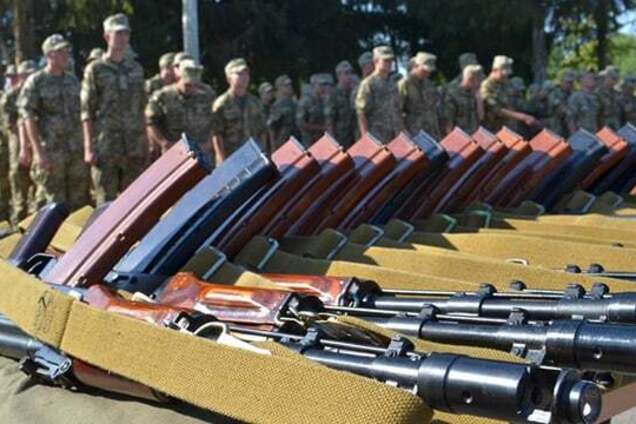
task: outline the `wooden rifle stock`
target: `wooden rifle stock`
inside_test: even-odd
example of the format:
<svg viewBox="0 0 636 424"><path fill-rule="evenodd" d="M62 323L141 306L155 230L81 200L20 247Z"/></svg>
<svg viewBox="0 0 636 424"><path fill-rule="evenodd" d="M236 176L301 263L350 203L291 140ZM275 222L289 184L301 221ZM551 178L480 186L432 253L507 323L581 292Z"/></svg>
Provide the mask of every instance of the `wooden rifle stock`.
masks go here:
<svg viewBox="0 0 636 424"><path fill-rule="evenodd" d="M73 286L84 286L99 283L133 244L137 242L182 195L191 188L211 170L204 156L195 143L183 138L155 162L125 190L113 202L85 231L44 278L48 282Z"/></svg>
<svg viewBox="0 0 636 424"><path fill-rule="evenodd" d="M629 147L625 141L610 128L606 126L599 130L596 134L599 140L608 148L608 152L600 161L597 167L580 183L579 188L585 190L591 187L595 182L599 180L625 158L629 151Z"/></svg>
<svg viewBox="0 0 636 424"><path fill-rule="evenodd" d="M627 144L628 151L625 157L601 178L595 182L591 188L592 194L600 195L608 191L612 191L616 193L622 193L629 189L630 179L635 175L634 170L636 166L636 128L633 124L628 123L615 133Z"/></svg>

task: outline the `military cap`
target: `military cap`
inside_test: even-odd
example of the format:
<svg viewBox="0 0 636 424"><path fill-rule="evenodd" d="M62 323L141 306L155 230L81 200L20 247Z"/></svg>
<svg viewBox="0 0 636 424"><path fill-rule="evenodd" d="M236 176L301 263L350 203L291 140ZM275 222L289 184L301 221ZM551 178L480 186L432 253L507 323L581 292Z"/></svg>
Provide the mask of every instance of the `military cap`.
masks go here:
<svg viewBox="0 0 636 424"><path fill-rule="evenodd" d="M267 82L264 82L259 86L258 91L261 96L262 95L268 92L269 92L273 91L273 87L271 83Z"/></svg>
<svg viewBox="0 0 636 424"><path fill-rule="evenodd" d="M179 64L179 71L180 77L184 82L189 83L195 83L201 81L201 75L203 71L203 66L197 64L194 60L187 59L183 60Z"/></svg>
<svg viewBox="0 0 636 424"><path fill-rule="evenodd" d="M412 59L412 63L416 65L421 66L427 71L432 72L436 70L436 64L437 56L433 54L425 52L418 52Z"/></svg>
<svg viewBox="0 0 636 424"><path fill-rule="evenodd" d="M632 74L628 74L624 76L622 84L625 85L631 86L636 85L636 75Z"/></svg>
<svg viewBox="0 0 636 424"><path fill-rule="evenodd" d="M520 77L514 77L512 78L511 78L510 82L513 88L519 91L525 90L526 86L524 80Z"/></svg>
<svg viewBox="0 0 636 424"><path fill-rule="evenodd" d="M13 76L17 75L17 72L16 67L14 64L10 64L6 66L5 75L8 76Z"/></svg>
<svg viewBox="0 0 636 424"><path fill-rule="evenodd" d="M320 84L320 80L321 78L320 74L312 74L310 77L309 83L312 85L315 85Z"/></svg>
<svg viewBox="0 0 636 424"><path fill-rule="evenodd" d="M541 88L541 90L546 92L550 92L555 86L555 84L550 80L546 80L542 83Z"/></svg>
<svg viewBox="0 0 636 424"><path fill-rule="evenodd" d="M32 60L23 60L19 65L17 69L18 74L23 75L29 74L33 73L37 71L37 67L34 61Z"/></svg>
<svg viewBox="0 0 636 424"><path fill-rule="evenodd" d="M373 55L370 51L366 51L359 56L358 61L359 66L361 67L365 65L370 64L373 62Z"/></svg>
<svg viewBox="0 0 636 424"><path fill-rule="evenodd" d="M393 51L391 47L384 45L376 47L373 50L373 59L394 59L395 56Z"/></svg>
<svg viewBox="0 0 636 424"><path fill-rule="evenodd" d="M225 72L226 76L228 76L234 73L239 73L245 70L249 69L249 68L244 58L237 58L228 62L226 66L225 67Z"/></svg>
<svg viewBox="0 0 636 424"><path fill-rule="evenodd" d="M172 52L171 52L160 55L159 64L160 69L164 69L173 65L173 64L176 54Z"/></svg>
<svg viewBox="0 0 636 424"><path fill-rule="evenodd" d="M481 65L475 64L469 64L464 67L462 73L463 78L468 78L477 75L481 77L485 76L484 75L483 69Z"/></svg>
<svg viewBox="0 0 636 424"><path fill-rule="evenodd" d="M181 61L186 59L190 60L194 60L193 56L188 53L184 52L179 52L177 53L176 53L173 59L172 65L174 66L178 66Z"/></svg>
<svg viewBox="0 0 636 424"><path fill-rule="evenodd" d="M502 69L509 72L510 74L512 71L513 59L503 55L498 55L494 57L492 67L494 69Z"/></svg>
<svg viewBox="0 0 636 424"><path fill-rule="evenodd" d="M479 65L479 63L477 59L476 54L472 52L468 52L461 54L459 57L459 65L462 70L467 66L470 65Z"/></svg>
<svg viewBox="0 0 636 424"><path fill-rule="evenodd" d="M319 74L319 83L325 85L334 85L334 80L333 76L329 73L323 73Z"/></svg>
<svg viewBox="0 0 636 424"><path fill-rule="evenodd" d="M339 62L335 68L336 75L342 72L351 71L353 70L353 68L349 61L345 60Z"/></svg>
<svg viewBox="0 0 636 424"><path fill-rule="evenodd" d="M89 62L101 58L105 52L104 49L100 48L93 48L90 52L88 57L87 60Z"/></svg>
<svg viewBox="0 0 636 424"><path fill-rule="evenodd" d="M103 22L103 26L104 32L129 31L131 30L129 23L128 17L122 13L117 13L119 14L112 15L106 18Z"/></svg>
<svg viewBox="0 0 636 424"><path fill-rule="evenodd" d="M563 82L572 82L576 80L577 76L577 72L571 69L565 69L562 73L559 79Z"/></svg>
<svg viewBox="0 0 636 424"><path fill-rule="evenodd" d="M288 84L291 84L292 82L291 78L287 75L281 75L276 78L275 83L276 87L281 87Z"/></svg>
<svg viewBox="0 0 636 424"><path fill-rule="evenodd" d="M51 52L65 48L70 47L70 43L60 34L53 34L46 38L42 45L42 52L46 55Z"/></svg>

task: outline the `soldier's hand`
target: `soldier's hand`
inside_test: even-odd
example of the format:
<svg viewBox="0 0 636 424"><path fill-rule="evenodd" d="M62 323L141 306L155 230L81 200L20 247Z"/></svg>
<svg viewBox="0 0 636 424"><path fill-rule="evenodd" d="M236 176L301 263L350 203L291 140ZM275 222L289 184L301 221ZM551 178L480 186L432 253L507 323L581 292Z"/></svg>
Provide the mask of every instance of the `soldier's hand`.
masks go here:
<svg viewBox="0 0 636 424"><path fill-rule="evenodd" d="M540 127L541 125L539 121L537 119L530 115L524 115L523 122L527 125L533 127Z"/></svg>
<svg viewBox="0 0 636 424"><path fill-rule="evenodd" d="M93 151L91 150L85 150L84 155L84 162L89 165L93 166L97 164L97 158Z"/></svg>
<svg viewBox="0 0 636 424"><path fill-rule="evenodd" d="M28 149L20 149L19 157L18 160L20 165L26 168L29 168L31 164L32 160L32 152Z"/></svg>
<svg viewBox="0 0 636 424"><path fill-rule="evenodd" d="M38 166L47 172L52 172L52 165L47 155L43 154L38 154L40 155L36 155L36 162Z"/></svg>

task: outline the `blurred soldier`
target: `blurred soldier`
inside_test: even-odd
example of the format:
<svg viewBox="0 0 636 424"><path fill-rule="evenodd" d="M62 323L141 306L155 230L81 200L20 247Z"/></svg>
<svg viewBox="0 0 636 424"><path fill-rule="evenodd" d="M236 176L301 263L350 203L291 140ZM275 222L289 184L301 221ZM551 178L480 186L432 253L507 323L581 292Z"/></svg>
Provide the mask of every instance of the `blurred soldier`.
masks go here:
<svg viewBox="0 0 636 424"><path fill-rule="evenodd" d="M263 113L266 120L268 119L274 100L274 89L271 83L267 82L264 82L260 84L258 89L260 102L263 108Z"/></svg>
<svg viewBox="0 0 636 424"><path fill-rule="evenodd" d="M619 72L617 68L613 66L608 66L601 72L602 78L596 92L600 108L600 118L599 127L608 126L614 130L620 129L621 109L619 99L619 94L615 88L619 81Z"/></svg>
<svg viewBox="0 0 636 424"><path fill-rule="evenodd" d="M225 68L225 74L229 86L227 91L221 95L214 101L212 110L214 117L213 129L214 133L213 144L217 164L221 162L251 137L260 143L263 149L267 152L266 137L266 126L261 105L258 98L247 92L250 81L250 70L245 60L241 58L237 58L230 61Z"/></svg>
<svg viewBox="0 0 636 424"><path fill-rule="evenodd" d="M366 51L359 56L358 60L358 64L360 68L361 72L361 78L363 79L369 76L373 72L374 68L374 58L372 52Z"/></svg>
<svg viewBox="0 0 636 424"><path fill-rule="evenodd" d="M479 89L484 76L482 66L473 64L464 67L461 81L456 85L453 84L449 86L444 99L444 108L446 128L446 133L450 133L456 125L471 135L477 130L483 117L483 101L481 98Z"/></svg>
<svg viewBox="0 0 636 424"><path fill-rule="evenodd" d="M327 127L329 131L334 137L344 148L348 148L354 143L356 120L356 116L355 111L351 102L351 96L353 87L352 83L353 67L348 61L342 61L336 66L335 71L337 79L337 85L332 95L328 98L325 112L327 120Z"/></svg>
<svg viewBox="0 0 636 424"><path fill-rule="evenodd" d="M313 74L310 79L311 91L301 99L298 105L296 117L296 123L300 131L303 144L308 147L322 137L327 128L327 123L325 113L326 102L333 86L333 80L330 75L322 74Z"/></svg>
<svg viewBox="0 0 636 424"><path fill-rule="evenodd" d="M6 78L4 90L7 91L17 84L19 79L19 76L15 65L11 64L9 64L6 69L5 72L5 78Z"/></svg>
<svg viewBox="0 0 636 424"><path fill-rule="evenodd" d="M471 52L467 52L460 55L458 59L459 66L460 72L448 85L458 85L462 82L463 76L463 71L467 66L472 65L479 65L477 58L475 53Z"/></svg>
<svg viewBox="0 0 636 424"><path fill-rule="evenodd" d="M49 202L63 202L72 210L85 206L88 202L88 191L86 167L81 160L82 152L80 113L80 83L74 75L66 71L70 54L70 44L59 34L53 34L46 39L41 47L46 60L46 67L27 78L21 90L18 100L19 112L24 122L33 151L34 159L31 175L36 186L35 201L36 209Z"/></svg>
<svg viewBox="0 0 636 424"><path fill-rule="evenodd" d="M275 83L277 91L276 96L276 100L272 106L267 123L269 129L270 135L271 150L274 151L284 143L292 136L299 137L299 132L296 126L296 118L297 104L294 95L292 82L288 75L281 75L276 79Z"/></svg>
<svg viewBox="0 0 636 424"><path fill-rule="evenodd" d="M145 110L147 129L153 139L157 139L163 153L181 138L182 133L200 144L201 148L210 155L212 150L211 145L212 123L211 106L216 96L213 89L200 81L203 67L190 60L184 60L179 64L180 76L178 81L155 92L151 97Z"/></svg>
<svg viewBox="0 0 636 424"><path fill-rule="evenodd" d="M420 52L409 61L409 74L399 82L400 108L405 128L413 137L421 131L425 131L436 140L441 140L441 132L439 126L438 108L440 104L440 96L438 90L428 77L436 70L436 55L424 52Z"/></svg>
<svg viewBox="0 0 636 424"><path fill-rule="evenodd" d="M595 92L596 78L594 73L589 71L581 74L579 81L581 90L573 93L568 100L567 115L568 126L571 134L582 128L594 133L599 129L600 113L601 111L599 102Z"/></svg>
<svg viewBox="0 0 636 424"><path fill-rule="evenodd" d="M482 82L480 90L484 101L484 126L492 132L496 132L500 130L502 126L517 122L522 122L529 126L537 126L538 122L534 117L514 109L510 93L508 78L512 73L512 69L513 59L500 55L494 57L492 68L488 77Z"/></svg>
<svg viewBox="0 0 636 424"><path fill-rule="evenodd" d="M630 123L636 125L636 97L633 92L636 88L636 75L628 74L623 79L619 87L620 91L619 100L621 108L621 126Z"/></svg>
<svg viewBox="0 0 636 424"><path fill-rule="evenodd" d="M95 201L98 205L113 199L141 173L146 159L147 149L147 141L144 130L144 109L146 101L144 86L143 69L135 60L126 55L130 38L130 25L125 14L117 14L104 19L104 37L107 44L107 50L103 57L92 62L87 66L82 83L81 101L83 129L84 133L84 161L91 166L91 172Z"/></svg>
<svg viewBox="0 0 636 424"><path fill-rule="evenodd" d="M10 202L12 195L10 184L10 148L11 132L10 117L3 113L2 126L0 130L0 220L9 220L11 216ZM5 71L5 92L0 91L0 101L3 103L7 101L7 96L14 91L14 88L20 84L20 79L17 71L15 65L9 64ZM16 90L12 97L17 97L18 90Z"/></svg>
<svg viewBox="0 0 636 424"><path fill-rule="evenodd" d="M179 63L183 60L194 60L193 56L188 53L184 52L179 52L175 54L172 64L173 73L174 73L175 80L179 78Z"/></svg>
<svg viewBox="0 0 636 424"><path fill-rule="evenodd" d="M175 82L176 78L175 73L173 68L173 64L175 53L164 53L159 60L159 73L146 80L145 87L146 95L149 97L156 91Z"/></svg>
<svg viewBox="0 0 636 424"><path fill-rule="evenodd" d="M29 211L29 205L33 199L29 199L29 194L32 189L33 183L30 176L30 171L32 155L32 149L26 131L23 120L19 118L17 101L24 81L37 70L34 61L29 60L21 62L18 68L19 78L17 85L10 90L2 100L2 110L8 130L9 181L11 189L11 201L12 205L11 222L14 226L20 221L26 217Z"/></svg>
<svg viewBox="0 0 636 424"><path fill-rule="evenodd" d="M568 136L569 132L567 122L567 106L568 100L573 91L573 85L576 78L576 74L573 70L567 69L562 72L560 79L560 84L556 87L552 89L548 95L548 105L546 126L554 132L563 137Z"/></svg>
<svg viewBox="0 0 636 424"><path fill-rule="evenodd" d="M383 142L387 142L396 137L403 128L400 110L400 98L397 85L392 82L389 77L394 60L393 50L387 46L378 46L373 51L374 71L360 83L355 103L360 135L364 136L369 132Z"/></svg>

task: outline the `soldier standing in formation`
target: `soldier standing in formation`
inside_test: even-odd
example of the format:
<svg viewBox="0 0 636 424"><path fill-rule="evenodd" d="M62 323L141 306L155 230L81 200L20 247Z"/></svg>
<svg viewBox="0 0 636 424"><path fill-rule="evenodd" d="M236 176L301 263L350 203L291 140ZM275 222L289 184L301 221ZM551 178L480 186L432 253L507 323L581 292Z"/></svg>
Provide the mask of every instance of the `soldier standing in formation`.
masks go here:
<svg viewBox="0 0 636 424"><path fill-rule="evenodd" d="M156 91L160 90L162 88L174 83L176 81L176 77L173 66L175 55L175 53L170 52L162 55L159 60L159 72L145 81L145 90L148 98Z"/></svg>
<svg viewBox="0 0 636 424"><path fill-rule="evenodd" d="M620 90L619 95L619 102L621 109L621 126L629 123L636 124L636 97L633 92L636 88L636 76L631 74L625 76L619 87Z"/></svg>
<svg viewBox="0 0 636 424"><path fill-rule="evenodd" d="M420 131L424 131L437 140L441 140L441 132L439 126L438 108L440 107L440 96L438 90L430 80L430 76L436 69L436 55L424 52L420 52L409 61L409 71L407 76L400 81L398 85L400 97L400 108L405 129L413 136L417 135Z"/></svg>
<svg viewBox="0 0 636 424"><path fill-rule="evenodd" d="M459 84L450 84L444 98L444 105L443 109L445 114L446 134L450 133L454 127L459 127L469 134L473 134L478 128L483 116L483 101L479 91L482 80L484 76L483 69L480 65L471 64L464 67L462 74L462 78Z"/></svg>
<svg viewBox="0 0 636 424"><path fill-rule="evenodd" d="M360 135L364 136L369 132L383 142L387 142L396 137L403 128L400 110L400 100L397 86L389 78L394 60L393 50L387 46L378 46L373 51L373 57L374 71L361 81L356 97L355 103L358 120Z"/></svg>
<svg viewBox="0 0 636 424"><path fill-rule="evenodd" d="M458 57L458 61L460 70L460 72L448 85L458 85L462 82L463 78L463 72L466 67L472 65L479 65L477 58L475 53L471 52L467 52L462 54Z"/></svg>
<svg viewBox="0 0 636 424"><path fill-rule="evenodd" d="M281 75L275 80L276 90L276 100L272 106L267 124L270 134L271 148L273 152L291 137L299 137L299 132L296 126L296 120L297 104L294 98L294 93L291 79L286 75Z"/></svg>
<svg viewBox="0 0 636 424"><path fill-rule="evenodd" d="M548 108L547 110L548 118L546 123L547 127L557 134L565 136L569 133L567 121L567 116L568 100L573 91L573 86L576 79L576 73L569 69L567 69L562 72L559 85L551 90L548 95Z"/></svg>
<svg viewBox="0 0 636 424"><path fill-rule="evenodd" d="M10 200L12 196L9 179L10 166L9 155L9 146L10 128L7 116L3 113L4 117L0 134L0 220L9 220L11 213ZM0 98L3 102L6 97L16 84L19 78L14 64L9 64L5 71L5 83L4 88L6 92L0 91Z"/></svg>
<svg viewBox="0 0 636 424"><path fill-rule="evenodd" d="M145 110L147 129L151 137L158 141L162 154L174 144L179 141L183 133L187 134L191 139L199 143L200 147L210 156L212 152L212 121L211 106L216 96L214 90L208 85L201 82L203 67L190 60L183 60L179 65L180 76L178 81L155 92L151 97Z"/></svg>
<svg viewBox="0 0 636 424"><path fill-rule="evenodd" d="M144 128L144 109L146 101L143 70L140 64L124 53L128 50L131 30L128 19L124 14L117 14L107 18L104 22L104 37L107 44L107 50L103 57L92 62L86 67L81 92L81 113L84 137L84 161L90 165L95 201L97 205L113 199L139 175L146 161L147 143Z"/></svg>
<svg viewBox="0 0 636 424"><path fill-rule="evenodd" d="M230 61L225 68L225 74L229 87L227 91L221 95L214 101L212 109L214 119L213 130L213 146L217 164L223 161L244 143L247 139L252 138L256 139L266 151L266 125L259 99L247 92L250 80L250 71L245 59L239 58Z"/></svg>
<svg viewBox="0 0 636 424"><path fill-rule="evenodd" d="M594 133L599 127L600 116L601 108L597 97L595 93L596 77L594 73L588 71L581 74L579 81L580 86L580 90L572 94L568 101L567 119L569 129L571 134L575 133L578 129L582 128Z"/></svg>
<svg viewBox="0 0 636 424"><path fill-rule="evenodd" d="M619 81L619 72L614 66L609 66L601 72L601 78L596 93L600 108L600 118L599 127L607 126L614 130L620 129L620 115L621 115L619 99L619 95L615 88Z"/></svg>
<svg viewBox="0 0 636 424"><path fill-rule="evenodd" d="M356 115L351 100L353 85L352 75L353 73L353 66L347 61L342 61L336 66L335 71L337 79L337 85L332 94L327 101L325 112L327 120L327 126L328 130L334 137L345 149L349 147L354 143L355 138Z"/></svg>
<svg viewBox="0 0 636 424"><path fill-rule="evenodd" d="M21 117L24 121L34 156L34 162L31 173L32 178L36 186L35 201L36 209L49 202L64 202L72 211L87 204L87 185L80 184L87 181L86 167L81 160L82 152L80 114L80 83L73 74L66 72L70 55L70 44L59 34L53 34L44 41L42 50L47 62L46 67L27 78L18 98L18 104Z"/></svg>
<svg viewBox="0 0 636 424"><path fill-rule="evenodd" d="M322 137L327 129L327 123L325 113L325 104L331 93L333 82L331 75L327 74L313 74L310 79L311 92L303 96L298 105L296 117L296 123L301 133L302 143L307 147Z"/></svg>

